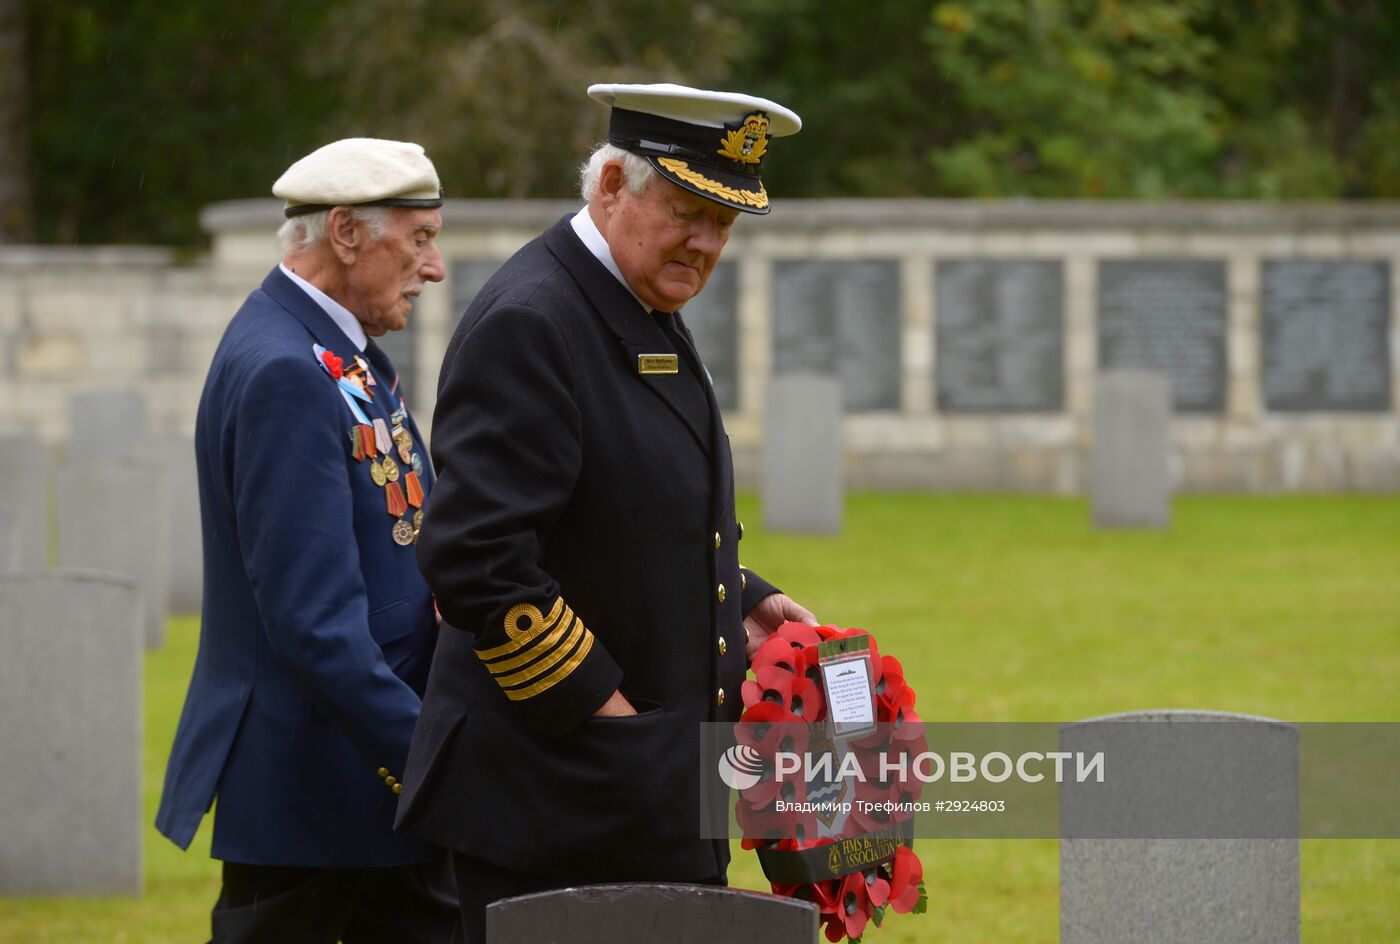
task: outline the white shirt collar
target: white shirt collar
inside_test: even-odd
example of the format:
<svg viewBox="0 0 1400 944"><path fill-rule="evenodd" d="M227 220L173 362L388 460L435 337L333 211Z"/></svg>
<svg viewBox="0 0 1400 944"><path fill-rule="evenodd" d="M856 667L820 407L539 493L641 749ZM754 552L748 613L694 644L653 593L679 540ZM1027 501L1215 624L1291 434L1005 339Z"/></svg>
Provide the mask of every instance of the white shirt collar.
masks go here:
<svg viewBox="0 0 1400 944"><path fill-rule="evenodd" d="M605 238L598 229L589 212L589 208L586 204L570 221L573 229L585 246L629 292L649 314L654 309L640 299L627 283L613 257Z"/></svg>
<svg viewBox="0 0 1400 944"><path fill-rule="evenodd" d="M299 276L284 264L279 262L279 269L297 285L304 290L335 323L355 346L357 351L363 352L367 345L367 337L358 319L347 309L311 283Z"/></svg>

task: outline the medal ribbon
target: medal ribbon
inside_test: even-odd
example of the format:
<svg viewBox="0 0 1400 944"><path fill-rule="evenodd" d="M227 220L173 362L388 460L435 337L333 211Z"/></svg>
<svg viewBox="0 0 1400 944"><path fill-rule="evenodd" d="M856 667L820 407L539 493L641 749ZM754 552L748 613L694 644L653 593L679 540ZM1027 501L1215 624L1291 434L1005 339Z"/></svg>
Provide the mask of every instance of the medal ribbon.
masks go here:
<svg viewBox="0 0 1400 944"><path fill-rule="evenodd" d="M395 518L400 518L406 512L408 507L398 481L392 481L387 483L385 487L386 497L386 508L389 515Z"/></svg>
<svg viewBox="0 0 1400 944"><path fill-rule="evenodd" d="M355 402L355 397L369 402L368 396L354 384L343 377L336 378L322 356L327 353L327 349L318 344L313 344L313 351L317 362L336 384L343 398L354 415L359 422L368 425L370 421Z"/></svg>
<svg viewBox="0 0 1400 944"><path fill-rule="evenodd" d="M421 508L424 497L422 486L416 471L408 471L405 477L405 483L407 494L407 500L410 505L415 508Z"/></svg>
<svg viewBox="0 0 1400 944"><path fill-rule="evenodd" d="M394 443L385 420L381 418L376 418L373 422L373 426L376 444L380 452L389 453L393 448Z"/></svg>

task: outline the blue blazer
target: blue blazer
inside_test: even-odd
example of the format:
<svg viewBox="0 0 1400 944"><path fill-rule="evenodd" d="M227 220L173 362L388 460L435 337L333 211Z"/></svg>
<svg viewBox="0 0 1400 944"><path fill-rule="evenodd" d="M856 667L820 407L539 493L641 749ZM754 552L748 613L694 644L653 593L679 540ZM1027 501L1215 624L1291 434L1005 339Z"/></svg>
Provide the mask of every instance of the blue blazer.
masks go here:
<svg viewBox="0 0 1400 944"><path fill-rule="evenodd" d="M203 619L197 660L168 766L156 828L184 849L217 795L212 854L217 859L252 864L316 867L373 867L425 862L432 856L428 844L393 832L397 777L401 779L438 631L432 597L416 566L413 546L396 544L384 489L371 478L370 460L356 461L349 434L357 422L339 388L312 352L317 342L352 366L356 348L327 314L277 268L233 317L213 358L199 406L195 437L204 547ZM359 403L367 418L388 420L397 403L388 359L371 341L365 356L377 381L371 403ZM420 434L410 418L406 425L423 468L420 475L425 495L434 480Z"/></svg>

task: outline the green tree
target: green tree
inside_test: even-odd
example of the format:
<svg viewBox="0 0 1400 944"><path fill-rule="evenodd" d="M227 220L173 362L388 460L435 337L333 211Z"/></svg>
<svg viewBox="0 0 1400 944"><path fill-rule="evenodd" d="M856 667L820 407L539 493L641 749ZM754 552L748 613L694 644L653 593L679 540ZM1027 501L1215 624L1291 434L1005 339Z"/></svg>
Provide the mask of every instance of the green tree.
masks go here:
<svg viewBox="0 0 1400 944"><path fill-rule="evenodd" d="M33 241L32 192L29 174L29 96L24 6L21 0L0 0L0 243Z"/></svg>
<svg viewBox="0 0 1400 944"><path fill-rule="evenodd" d="M198 208L214 200L268 195L273 181L295 157L321 141L320 120L334 92L314 82L304 69L305 49L323 31L329 0L243 0L238 4L171 3L166 0L79 0L60 4L31 0L28 9L30 24L32 167L36 228L42 241L191 243L199 240Z"/></svg>
<svg viewBox="0 0 1400 944"><path fill-rule="evenodd" d="M1400 160L1395 145L1400 124L1400 9L1380 0L950 0L934 5L926 32L934 61L956 90L965 129L944 147L930 149L939 191L953 195L1091 197L1222 197L1283 199L1394 196L1400 193Z"/></svg>
<svg viewBox="0 0 1400 944"><path fill-rule="evenodd" d="M410 139L424 144L437 166L448 197L566 197L576 192L577 168L593 144L606 138L607 110L586 98L585 87L598 82L677 82L696 85L721 84L738 49L736 21L702 2L673 7L660 17L652 0L487 0L463 5L415 0L347 0L339 5L329 32L309 60L324 82L341 90L327 125L328 137L359 134ZM354 49L353 68L347 68L346 49Z"/></svg>
<svg viewBox="0 0 1400 944"><path fill-rule="evenodd" d="M935 5L926 33L936 65L956 91L963 133L952 143L931 153L941 192L983 197L1010 195L1155 198L1174 195L1203 196L1215 190L1213 167L1222 151L1222 109L1208 78L1219 47L1199 26L1209 5L1205 0L960 0Z"/></svg>
<svg viewBox="0 0 1400 944"><path fill-rule="evenodd" d="M605 134L606 112L582 95L588 83L669 81L750 91L790 105L805 119L801 135L774 148L764 175L775 197L941 196L1337 198L1400 197L1400 12L1394 0L911 0L866 5L798 0L719 0L659 4L654 0L297 0L244 0L237 4L135 0L0 1L0 224L31 216L40 241L199 243L198 208L212 201L268 195L273 181L295 157L338 137L361 134L421 141L430 151L451 197L561 197L573 193L576 163Z"/></svg>
<svg viewBox="0 0 1400 944"><path fill-rule="evenodd" d="M1222 46L1213 82L1229 118L1221 182L1225 194L1257 197L1314 198L1400 196L1400 161L1395 143L1400 139L1400 14L1394 3L1356 0L1256 0L1250 3L1216 3L1208 27Z"/></svg>
<svg viewBox="0 0 1400 944"><path fill-rule="evenodd" d="M776 146L765 164L764 179L774 197L879 197L928 195L939 192L926 156L956 134L961 109L955 88L942 78L929 56L923 33L928 9L919 2L833 3L822 0L748 0L727 9L742 25L740 54L735 57L729 84L783 103L801 114L805 127L793 141Z"/></svg>

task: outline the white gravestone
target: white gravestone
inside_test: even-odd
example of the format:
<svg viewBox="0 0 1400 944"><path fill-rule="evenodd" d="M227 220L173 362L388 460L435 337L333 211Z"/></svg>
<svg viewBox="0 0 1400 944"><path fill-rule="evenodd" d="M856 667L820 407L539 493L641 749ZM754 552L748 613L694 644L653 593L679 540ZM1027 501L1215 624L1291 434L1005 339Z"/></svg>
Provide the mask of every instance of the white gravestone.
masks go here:
<svg viewBox="0 0 1400 944"><path fill-rule="evenodd" d="M1146 370L1127 369L1104 371L1097 375L1092 477L1093 520L1097 527L1166 528L1170 517L1170 485L1168 463L1168 434L1172 405L1171 381L1165 374Z"/></svg>
<svg viewBox="0 0 1400 944"><path fill-rule="evenodd" d="M152 457L164 466L169 504L169 567L167 609L170 613L199 613L202 602L202 532L196 463L193 441L188 439L157 440L150 450Z"/></svg>
<svg viewBox="0 0 1400 944"><path fill-rule="evenodd" d="M139 895L142 891L141 706L142 636L139 596L134 580L126 576L78 571L53 571L0 575L0 646L6 654L0 661L0 751L10 775L0 778L0 895L75 894Z"/></svg>
<svg viewBox="0 0 1400 944"><path fill-rule="evenodd" d="M153 459L107 458L61 468L57 477L58 538L60 565L127 574L135 577L142 594L146 649L161 648L164 640L169 561L169 514L165 468Z"/></svg>
<svg viewBox="0 0 1400 944"><path fill-rule="evenodd" d="M838 379L806 374L789 374L771 378L767 393L767 410L764 431L762 484L761 495L765 527L773 532L835 534L841 530L843 497L841 434L842 385Z"/></svg>
<svg viewBox="0 0 1400 944"><path fill-rule="evenodd" d="M22 436L0 438L0 499L0 523L6 531L0 538L0 570L41 569L48 565L48 538L47 515L48 482L51 466L49 449L35 437Z"/></svg>
<svg viewBox="0 0 1400 944"><path fill-rule="evenodd" d="M1060 787L1061 944L1297 944L1300 935L1299 886L1299 733L1296 725L1243 715L1188 711L1159 711L1116 715L1066 726L1061 730L1060 751L1104 754L1104 783L1078 783L1069 778Z"/></svg>
<svg viewBox="0 0 1400 944"><path fill-rule="evenodd" d="M22 534L20 529L18 515L14 510L0 506L0 574L14 572L24 569L19 562L22 551Z"/></svg>
<svg viewBox="0 0 1400 944"><path fill-rule="evenodd" d="M74 395L70 400L70 434L68 450L68 461L75 462L108 457L137 455L141 453L146 431L146 411L143 397L137 393L119 390L100 390Z"/></svg>

